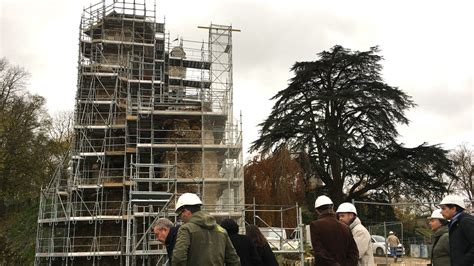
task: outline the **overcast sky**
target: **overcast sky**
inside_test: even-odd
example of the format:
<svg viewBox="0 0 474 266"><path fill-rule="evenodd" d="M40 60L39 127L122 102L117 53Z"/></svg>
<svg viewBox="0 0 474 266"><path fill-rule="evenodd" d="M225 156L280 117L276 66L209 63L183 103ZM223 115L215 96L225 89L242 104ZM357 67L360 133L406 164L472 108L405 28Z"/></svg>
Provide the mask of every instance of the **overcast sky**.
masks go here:
<svg viewBox="0 0 474 266"><path fill-rule="evenodd" d="M367 50L372 46L379 45L384 61L383 77L390 86L397 86L413 97L418 106L406 113L411 122L409 126L399 127L400 141L411 147L426 142L430 144L441 144L449 150L463 142L474 143L474 66L473 1L379 1L341 1L217 0L157 0L158 22L166 18L166 27L172 37L181 36L185 39L201 41L207 39L207 31L197 29L197 25L220 24L231 24L242 31L233 35L234 83L235 114L243 113L244 150L248 149L249 143L256 139L258 132L257 125L267 117L273 104L269 99L280 90L285 89L292 74L289 70L295 61L317 60L316 54L337 44L355 50ZM8 58L11 63L23 66L32 74L28 90L46 97L49 113L73 109L77 78L78 29L83 7L96 2L88 0L1 0L0 5L0 56Z"/></svg>

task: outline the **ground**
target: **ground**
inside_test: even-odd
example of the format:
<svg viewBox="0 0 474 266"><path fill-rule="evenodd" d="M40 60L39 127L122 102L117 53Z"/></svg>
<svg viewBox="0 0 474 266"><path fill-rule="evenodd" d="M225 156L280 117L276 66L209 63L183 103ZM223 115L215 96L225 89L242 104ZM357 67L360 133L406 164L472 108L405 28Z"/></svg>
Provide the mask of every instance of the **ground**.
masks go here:
<svg viewBox="0 0 474 266"><path fill-rule="evenodd" d="M393 266L425 266L430 263L430 259L416 258L412 258L408 257L398 258L397 263L394 263L392 258L389 257L387 261L385 257L375 257L375 261L376 265L387 265L386 263L388 260L388 265Z"/></svg>
<svg viewBox="0 0 474 266"><path fill-rule="evenodd" d="M412 258L408 257L398 258L397 262L395 263L393 262L393 258L388 258L387 261L385 257L375 257L375 261L376 265L381 266L383 265L388 266L425 266L430 263L430 259L416 258ZM295 260L285 259L284 259L280 257L278 260L280 266L300 266L300 262ZM310 258L307 258L304 265L313 265L314 261Z"/></svg>

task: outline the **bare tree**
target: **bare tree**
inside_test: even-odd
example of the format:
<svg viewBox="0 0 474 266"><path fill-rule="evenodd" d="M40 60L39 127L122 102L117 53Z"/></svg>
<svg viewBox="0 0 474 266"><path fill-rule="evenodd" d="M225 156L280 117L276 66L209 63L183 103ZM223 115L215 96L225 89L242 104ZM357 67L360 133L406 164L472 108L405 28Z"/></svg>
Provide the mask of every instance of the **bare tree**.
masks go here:
<svg viewBox="0 0 474 266"><path fill-rule="evenodd" d="M462 143L450 154L451 160L454 162L455 172L458 177L458 180L452 180L451 187L452 190L456 190L465 193L468 197L471 202L473 200L474 192L474 182L473 178L474 174L474 151L473 147L469 147L467 143Z"/></svg>
<svg viewBox="0 0 474 266"><path fill-rule="evenodd" d="M73 126L74 122L73 111L61 111L54 114L51 119L48 133L51 143L52 153L52 157L50 161L50 167L55 168L65 160L68 160L69 151L71 144L73 140L74 134Z"/></svg>
<svg viewBox="0 0 474 266"><path fill-rule="evenodd" d="M4 58L0 58L0 111L4 110L6 103L11 100L13 96L21 92L25 87L30 77L30 73L23 68L19 66L11 66L7 59L3 57Z"/></svg>
<svg viewBox="0 0 474 266"><path fill-rule="evenodd" d="M73 135L73 111L61 111L56 113L52 117L52 124L50 129L49 134L52 140L58 142L65 142L70 143Z"/></svg>

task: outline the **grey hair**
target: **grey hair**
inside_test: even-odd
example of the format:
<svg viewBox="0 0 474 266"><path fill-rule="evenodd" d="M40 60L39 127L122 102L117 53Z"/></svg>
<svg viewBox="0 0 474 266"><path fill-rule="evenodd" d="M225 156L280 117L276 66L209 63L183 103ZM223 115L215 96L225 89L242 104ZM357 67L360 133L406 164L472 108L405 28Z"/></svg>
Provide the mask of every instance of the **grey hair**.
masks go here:
<svg viewBox="0 0 474 266"><path fill-rule="evenodd" d="M158 226L158 228L172 228L174 225L172 221L166 218L158 218L160 219L156 220L153 226L154 227Z"/></svg>

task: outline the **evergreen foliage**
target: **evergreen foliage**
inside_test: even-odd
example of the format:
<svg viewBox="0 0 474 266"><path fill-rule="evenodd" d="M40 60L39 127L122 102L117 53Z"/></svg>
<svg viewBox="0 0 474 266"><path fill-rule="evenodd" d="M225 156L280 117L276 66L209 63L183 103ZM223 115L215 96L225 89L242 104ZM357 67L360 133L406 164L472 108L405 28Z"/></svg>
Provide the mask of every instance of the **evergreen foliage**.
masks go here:
<svg viewBox="0 0 474 266"><path fill-rule="evenodd" d="M366 51L355 51L336 45L329 50L319 53L319 59L315 61L295 63L291 69L295 74L286 88L278 92L272 99L276 101L268 118L260 124L260 135L249 150L267 153L285 144L293 152L306 154L312 175L323 181L323 186L317 190L315 194L329 194L336 204L352 199L360 200L369 198L377 189L393 186L398 190L408 195L428 190L432 193L442 193L447 189L439 176L445 174L452 176L452 162L446 157L448 152L437 146L424 143L414 148L407 148L397 142L398 133L397 126L409 124L404 112L416 105L409 96L398 88L385 83L381 75L382 67L378 47L373 47Z"/></svg>

